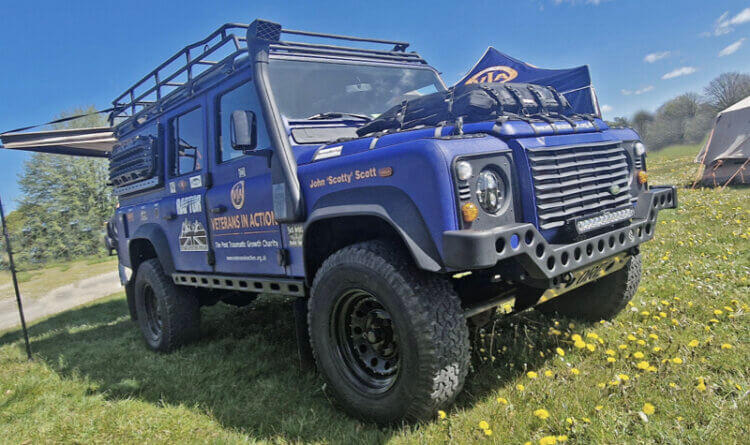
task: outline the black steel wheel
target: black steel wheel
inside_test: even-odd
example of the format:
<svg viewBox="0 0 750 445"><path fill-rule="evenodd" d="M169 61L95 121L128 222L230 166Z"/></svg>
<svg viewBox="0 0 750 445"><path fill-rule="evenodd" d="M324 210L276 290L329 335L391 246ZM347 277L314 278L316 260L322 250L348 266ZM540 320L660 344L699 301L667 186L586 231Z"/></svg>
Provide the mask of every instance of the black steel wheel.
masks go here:
<svg viewBox="0 0 750 445"><path fill-rule="evenodd" d="M197 338L200 332L200 305L197 297L174 284L170 277L166 275L157 259L152 259L143 262L138 268L135 279L134 290L134 300L137 317L142 333L147 344L151 349L163 352L171 351Z"/></svg>
<svg viewBox="0 0 750 445"><path fill-rule="evenodd" d="M438 276L425 273L415 268L408 257L399 247L382 241L371 241L346 247L331 255L323 264L316 274L308 307L308 325L312 350L318 367L335 401L348 413L360 418L386 424L408 420L425 420L433 417L437 410L448 406L462 388L469 364L468 331L458 297L449 282Z"/></svg>

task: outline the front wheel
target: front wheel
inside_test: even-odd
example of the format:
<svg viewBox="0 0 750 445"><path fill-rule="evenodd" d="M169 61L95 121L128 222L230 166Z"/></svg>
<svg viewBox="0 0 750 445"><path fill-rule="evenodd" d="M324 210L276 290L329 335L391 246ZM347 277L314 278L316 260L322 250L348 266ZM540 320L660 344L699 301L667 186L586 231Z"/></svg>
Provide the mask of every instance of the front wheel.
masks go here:
<svg viewBox="0 0 750 445"><path fill-rule="evenodd" d="M373 241L354 245L341 249L326 260L317 273L311 291L308 316L310 337L315 360L335 399L349 413L358 417L384 424L407 420L422 420L432 417L438 409L449 405L462 388L469 364L469 346L468 331L458 297L448 282L417 270L400 250L385 242Z"/></svg>
<svg viewBox="0 0 750 445"><path fill-rule="evenodd" d="M642 267L641 255L639 254L630 258L623 268L611 274L538 306L537 310L546 314L558 313L567 317L587 321L607 320L613 318L624 309L635 294L640 282Z"/></svg>

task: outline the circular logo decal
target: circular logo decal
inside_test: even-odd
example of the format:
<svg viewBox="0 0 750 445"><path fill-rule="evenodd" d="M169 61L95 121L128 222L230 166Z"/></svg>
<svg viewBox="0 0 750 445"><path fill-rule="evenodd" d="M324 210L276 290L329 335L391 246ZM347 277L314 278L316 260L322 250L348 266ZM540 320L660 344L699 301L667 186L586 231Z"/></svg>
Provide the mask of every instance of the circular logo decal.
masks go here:
<svg viewBox="0 0 750 445"><path fill-rule="evenodd" d="M518 74L517 71L512 68L505 66L493 66L488 68L484 69L470 77L465 83L466 85L478 83L503 82L508 82L516 78Z"/></svg>
<svg viewBox="0 0 750 445"><path fill-rule="evenodd" d="M244 206L245 194L245 190L244 181L240 181L233 185L231 189L230 196L231 202L234 208L238 210Z"/></svg>

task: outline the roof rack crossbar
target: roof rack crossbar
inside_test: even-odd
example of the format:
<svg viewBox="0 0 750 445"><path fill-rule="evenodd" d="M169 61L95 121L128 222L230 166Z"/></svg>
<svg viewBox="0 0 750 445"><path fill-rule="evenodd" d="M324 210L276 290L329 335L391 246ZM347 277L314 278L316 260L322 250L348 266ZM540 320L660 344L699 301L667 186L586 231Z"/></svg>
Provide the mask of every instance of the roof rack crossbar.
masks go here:
<svg viewBox="0 0 750 445"><path fill-rule="evenodd" d="M354 50L344 50L330 49L314 45L306 46L300 46L293 42L278 42L269 46L273 50L287 50L299 53L355 57L394 61L404 61L426 63L423 59L402 53L378 54L373 54L366 51Z"/></svg>
<svg viewBox="0 0 750 445"><path fill-rule="evenodd" d="M275 44L282 45L291 45L300 47L321 48L336 50L352 51L354 48L335 45L319 44L285 41L280 41ZM398 55L402 57L409 57L419 59L420 57L417 53L411 52L409 53L397 51L366 49L355 48L357 52L359 52L377 55Z"/></svg>
<svg viewBox="0 0 750 445"><path fill-rule="evenodd" d="M397 51L404 52L410 43L406 42L378 39L357 37L313 32L296 30L282 29L281 32L284 33L291 34L314 37L327 38L331 39L373 43L394 45L393 51Z"/></svg>

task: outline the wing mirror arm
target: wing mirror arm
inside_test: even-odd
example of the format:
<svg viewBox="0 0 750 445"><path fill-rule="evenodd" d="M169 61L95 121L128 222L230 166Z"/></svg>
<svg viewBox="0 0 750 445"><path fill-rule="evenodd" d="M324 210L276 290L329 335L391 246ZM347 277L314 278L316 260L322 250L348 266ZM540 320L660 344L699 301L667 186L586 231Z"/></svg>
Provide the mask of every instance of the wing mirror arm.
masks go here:
<svg viewBox="0 0 750 445"><path fill-rule="evenodd" d="M230 132L230 139L233 150L242 151L245 155L261 156L267 159L268 168L271 168L272 150L264 150L254 151L257 147L257 120L254 112L246 110L236 110L231 113Z"/></svg>

